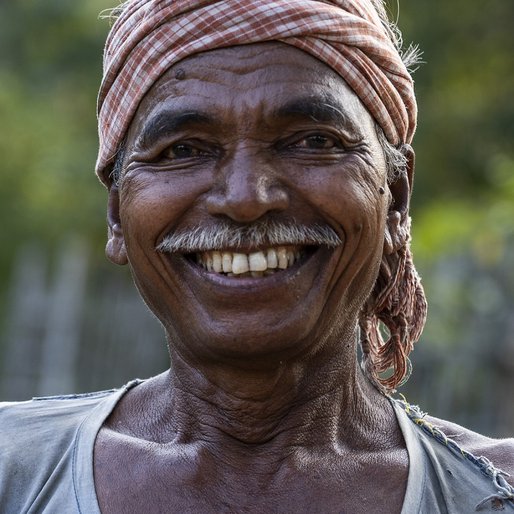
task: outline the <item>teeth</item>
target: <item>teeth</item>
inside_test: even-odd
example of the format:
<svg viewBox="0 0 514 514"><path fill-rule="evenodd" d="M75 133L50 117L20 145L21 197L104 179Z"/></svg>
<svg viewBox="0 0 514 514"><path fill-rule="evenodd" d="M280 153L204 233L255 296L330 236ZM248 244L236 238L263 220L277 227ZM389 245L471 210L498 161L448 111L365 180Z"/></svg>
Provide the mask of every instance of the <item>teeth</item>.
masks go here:
<svg viewBox="0 0 514 514"><path fill-rule="evenodd" d="M250 270L253 272L259 272L264 271L268 268L267 260L263 252L257 252L249 255L248 259Z"/></svg>
<svg viewBox="0 0 514 514"><path fill-rule="evenodd" d="M288 265L287 251L286 249L281 247L282 248L278 248L277 253L278 264L278 268L283 269L287 269Z"/></svg>
<svg viewBox="0 0 514 514"><path fill-rule="evenodd" d="M275 249L269 249L267 252L267 268L270 269L274 269L278 267L277 253L276 253Z"/></svg>
<svg viewBox="0 0 514 514"><path fill-rule="evenodd" d="M222 257L220 253L218 252L213 252L212 255L212 259L213 271L219 273L223 271L222 262Z"/></svg>
<svg viewBox="0 0 514 514"><path fill-rule="evenodd" d="M227 252L222 253L222 269L224 273L231 273L232 271L232 254Z"/></svg>
<svg viewBox="0 0 514 514"><path fill-rule="evenodd" d="M248 254L228 252L212 251L203 252L196 255L196 262L208 271L218 273L224 273L228 276L249 277L258 277L269 276L273 274L277 271L286 269L294 265L294 263L301 259L303 253L298 248L286 247L276 247Z"/></svg>
<svg viewBox="0 0 514 514"><path fill-rule="evenodd" d="M206 267L208 271L212 271L213 269L213 262L212 255L208 254L206 256L205 264L206 262Z"/></svg>
<svg viewBox="0 0 514 514"><path fill-rule="evenodd" d="M235 274L241 274L249 271L249 263L246 254L235 253L233 256L232 267L232 272Z"/></svg>

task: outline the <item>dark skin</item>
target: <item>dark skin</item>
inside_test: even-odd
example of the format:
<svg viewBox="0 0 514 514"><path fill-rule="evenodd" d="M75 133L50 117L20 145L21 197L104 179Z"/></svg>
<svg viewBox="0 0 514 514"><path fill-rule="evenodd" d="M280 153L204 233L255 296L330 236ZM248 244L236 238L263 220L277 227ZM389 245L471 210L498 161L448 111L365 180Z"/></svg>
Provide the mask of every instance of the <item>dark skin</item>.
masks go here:
<svg viewBox="0 0 514 514"><path fill-rule="evenodd" d="M97 436L94 459L95 483L100 506L103 513L340 512L400 512L406 487L409 456L389 400L378 392L361 373L356 362L356 329L359 310L374 284L386 240L402 245L399 227L408 208L409 181L405 179L388 188L385 163L372 118L343 80L325 65L301 51L277 42L212 51L189 58L172 67L153 87L140 106L128 133L123 178L119 187L111 184L109 195L109 238L106 255L117 264L129 263L140 293L166 329L171 357L171 370L134 388L122 400ZM266 218L295 220L306 225L325 222L337 232L344 244L334 249L321 247L299 265L266 278L234 278L209 273L179 254L162 254L155 249L169 231L210 224L223 217L243 225Z"/></svg>

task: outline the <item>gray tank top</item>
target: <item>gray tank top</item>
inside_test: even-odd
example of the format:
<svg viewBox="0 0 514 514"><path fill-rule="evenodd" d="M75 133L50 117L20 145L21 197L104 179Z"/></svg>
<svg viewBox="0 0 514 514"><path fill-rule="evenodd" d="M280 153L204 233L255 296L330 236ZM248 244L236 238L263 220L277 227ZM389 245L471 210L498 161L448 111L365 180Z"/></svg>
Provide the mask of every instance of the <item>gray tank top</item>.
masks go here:
<svg viewBox="0 0 514 514"><path fill-rule="evenodd" d="M34 399L28 402L0 403L0 514L76 514L100 514L93 478L93 452L96 435L104 422L126 391L140 383L136 380L117 390L88 394ZM439 513L460 514L475 512L514 512L514 490L504 479L502 474L488 461L463 452L435 428L423 421L422 415L417 409L397 400L391 400L406 442L410 463L406 494L401 514L435 514Z"/></svg>

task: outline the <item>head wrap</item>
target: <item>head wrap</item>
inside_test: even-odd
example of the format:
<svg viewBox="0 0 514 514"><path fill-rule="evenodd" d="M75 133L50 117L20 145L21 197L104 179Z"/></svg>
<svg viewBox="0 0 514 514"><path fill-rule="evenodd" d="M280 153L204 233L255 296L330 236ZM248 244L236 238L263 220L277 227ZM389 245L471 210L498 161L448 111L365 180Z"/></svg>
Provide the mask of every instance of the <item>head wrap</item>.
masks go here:
<svg viewBox="0 0 514 514"><path fill-rule="evenodd" d="M120 7L120 15L114 24L107 40L104 56L104 75L98 99L98 112L100 147L95 171L104 182L108 182L107 175L142 98L165 71L177 62L196 53L224 47L268 41L280 41L298 48L312 55L334 69L354 91L382 129L391 144L410 143L415 130L417 111L412 79L371 0L130 0Z"/></svg>

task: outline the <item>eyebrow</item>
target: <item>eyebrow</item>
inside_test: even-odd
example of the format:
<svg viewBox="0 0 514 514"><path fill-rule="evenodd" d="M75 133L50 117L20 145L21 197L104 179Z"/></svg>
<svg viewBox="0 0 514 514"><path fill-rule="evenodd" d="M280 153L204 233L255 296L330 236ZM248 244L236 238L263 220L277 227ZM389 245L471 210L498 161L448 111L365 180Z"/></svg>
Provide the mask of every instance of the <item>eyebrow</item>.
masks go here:
<svg viewBox="0 0 514 514"><path fill-rule="evenodd" d="M213 123L212 117L198 111L190 110L179 110L172 109L161 111L147 120L144 125L140 135L137 140L137 146L149 148L158 142L160 138L165 137L183 129L189 125L196 124L208 124Z"/></svg>
<svg viewBox="0 0 514 514"><path fill-rule="evenodd" d="M356 125L345 112L344 106L328 93L322 96L307 96L293 99L272 112L272 119L292 117L308 119L312 121L324 123L331 123L342 129L350 130L360 136L360 131ZM215 124L213 117L203 112L194 110L166 109L150 117L145 123L140 135L137 140L137 147L150 148L162 138L173 134L193 124Z"/></svg>
<svg viewBox="0 0 514 514"><path fill-rule="evenodd" d="M283 117L296 117L308 119L316 122L327 123L331 123L343 129L349 129L360 134L360 131L356 125L345 112L345 107L332 96L327 94L322 97L316 96L307 96L294 99L274 111L273 116L278 118Z"/></svg>

